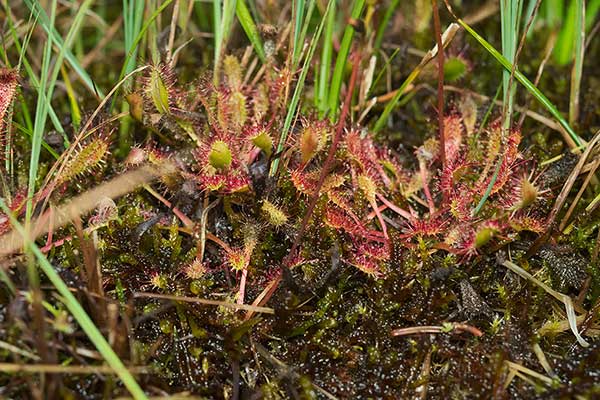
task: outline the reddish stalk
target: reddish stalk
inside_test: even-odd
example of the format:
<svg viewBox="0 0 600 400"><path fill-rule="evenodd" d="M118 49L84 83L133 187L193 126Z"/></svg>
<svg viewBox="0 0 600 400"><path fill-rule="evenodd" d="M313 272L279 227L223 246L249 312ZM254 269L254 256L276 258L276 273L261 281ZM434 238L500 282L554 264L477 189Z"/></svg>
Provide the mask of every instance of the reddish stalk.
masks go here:
<svg viewBox="0 0 600 400"><path fill-rule="evenodd" d="M360 58L360 53L356 52L350 57L353 61L353 67L348 89L336 130L335 136L330 147L327 158L322 169L317 186L305 215L301 223L300 229L293 243L291 250L282 262L284 268L288 268L290 262L293 258L299 246L311 216L316 206L321 189L332 165L335 153L339 144L343 132L345 120L349 112L352 98L358 74ZM257 303L261 306L267 303L274 293L283 277L280 273L272 282L264 292L264 297ZM247 314L245 318L249 318L251 314Z"/></svg>
<svg viewBox="0 0 600 400"><path fill-rule="evenodd" d="M434 27L437 45L438 75L438 85L437 89L438 107L438 114L439 136L441 151L440 153L441 157L442 168L444 168L446 163L446 152L444 126L444 50L441 33L441 25L437 0L432 0Z"/></svg>
<svg viewBox="0 0 600 400"><path fill-rule="evenodd" d="M336 128L336 132L329 150L328 155L321 171L317 185L306 212L301 223L299 231L290 251L284 260L283 264L287 268L289 262L294 256L297 250L305 232L310 219L318 201L320 192L326 178L330 171L337 148L341 139L345 124L345 120L349 112L352 98L358 74L360 59L359 53L355 52L351 57L353 61L353 68L345 100L338 123Z"/></svg>
<svg viewBox="0 0 600 400"><path fill-rule="evenodd" d="M385 206L404 218L408 220L412 220L413 216L407 211L399 207L392 203L383 196L377 193L377 197L383 202ZM382 212L384 208L382 208Z"/></svg>
<svg viewBox="0 0 600 400"><path fill-rule="evenodd" d="M242 271L238 293L237 304L244 304L245 291L247 276L248 271L246 266Z"/></svg>

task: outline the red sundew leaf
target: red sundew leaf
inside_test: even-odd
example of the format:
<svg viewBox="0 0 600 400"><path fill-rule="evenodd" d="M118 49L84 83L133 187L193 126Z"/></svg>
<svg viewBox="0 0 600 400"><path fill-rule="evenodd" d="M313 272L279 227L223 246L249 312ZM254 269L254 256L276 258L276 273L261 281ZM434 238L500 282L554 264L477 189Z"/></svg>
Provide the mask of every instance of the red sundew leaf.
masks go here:
<svg viewBox="0 0 600 400"><path fill-rule="evenodd" d="M453 157L446 160L446 165L444 166L439 179L439 188L443 193L450 194L458 188L462 177L468 173L472 164L466 162L465 158L463 156L453 155Z"/></svg>
<svg viewBox="0 0 600 400"><path fill-rule="evenodd" d="M440 218L434 218L430 220L416 220L411 221L408 227L402 237L426 236L437 236L445 232L447 228L447 221L443 220Z"/></svg>
<svg viewBox="0 0 600 400"><path fill-rule="evenodd" d="M17 192L8 206L11 211L16 213L17 215L21 215L24 211L24 206L27 195L26 190L21 190ZM11 225L10 220L6 214L0 211L0 237L11 230Z"/></svg>
<svg viewBox="0 0 600 400"><path fill-rule="evenodd" d="M460 155L460 149L464 134L464 128L461 115L456 114L446 115L444 119L444 128L445 150L446 163L451 162Z"/></svg>
<svg viewBox="0 0 600 400"><path fill-rule="evenodd" d="M378 231L369 229L361 222L344 210L331 205L326 208L324 221L329 226L335 229L341 229L350 235L353 239L360 240L367 239L376 242L385 242L388 240L383 237L382 233Z"/></svg>
<svg viewBox="0 0 600 400"><path fill-rule="evenodd" d="M325 220L326 224L335 229L341 229L351 234L360 234L366 232L366 228L360 224L355 221L341 209L333 206L328 206L325 212Z"/></svg>
<svg viewBox="0 0 600 400"><path fill-rule="evenodd" d="M547 227L546 223L544 218L540 218L527 214L523 214L519 213L511 218L509 222L511 228L517 231L528 231L540 234L544 232Z"/></svg>
<svg viewBox="0 0 600 400"><path fill-rule="evenodd" d="M15 95L17 84L17 80L18 76L15 70L4 68L0 68L0 146L3 147L6 140L7 135L4 131L5 119L8 110L11 105ZM2 157L0 154L0 160Z"/></svg>
<svg viewBox="0 0 600 400"><path fill-rule="evenodd" d="M205 190L219 192L229 194L242 191L248 189L250 186L250 179L245 175L240 172L230 171L228 173L220 174L201 174L193 176L194 180L199 183L200 189Z"/></svg>
<svg viewBox="0 0 600 400"><path fill-rule="evenodd" d="M321 171L305 172L300 169L296 169L291 171L290 175L290 179L294 185L297 190L303 194L311 196L315 193L317 185L318 175Z"/></svg>
<svg viewBox="0 0 600 400"><path fill-rule="evenodd" d="M348 151L352 158L358 165L362 173L367 175L379 184L383 183L387 187L391 187L391 181L385 172L376 147L369 136L361 137L361 132L353 130L346 135L345 142Z"/></svg>
<svg viewBox="0 0 600 400"><path fill-rule="evenodd" d="M473 197L472 193L466 188L462 185L458 185L455 190L453 190L448 198L448 208L450 212L454 218L461 222L466 222L472 220Z"/></svg>
<svg viewBox="0 0 600 400"><path fill-rule="evenodd" d="M378 261L373 257L369 255L361 254L353 254L348 263L369 275L378 278L383 275L380 269Z"/></svg>
<svg viewBox="0 0 600 400"><path fill-rule="evenodd" d="M364 255L378 261L386 261L390 259L390 252L387 246L380 243L368 242L364 242L357 245L356 248L357 253Z"/></svg>

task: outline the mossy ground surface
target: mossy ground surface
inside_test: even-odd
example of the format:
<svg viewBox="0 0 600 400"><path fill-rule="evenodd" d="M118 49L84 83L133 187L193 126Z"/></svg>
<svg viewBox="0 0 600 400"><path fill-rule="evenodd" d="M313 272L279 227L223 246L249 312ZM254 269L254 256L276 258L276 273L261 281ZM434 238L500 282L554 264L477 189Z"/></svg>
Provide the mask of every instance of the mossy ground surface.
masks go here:
<svg viewBox="0 0 600 400"><path fill-rule="evenodd" d="M324 165L328 146L317 150L318 138L307 144L315 153L307 156L293 139L283 154L266 154L272 144L255 146L255 157L246 167L235 164L248 143L224 142L216 155L211 129L229 124L224 131L237 129L242 113L219 114L220 91L198 110L181 110L181 104L195 103L179 93L210 76L212 46L202 35L183 50L177 65L171 72L179 83L147 95L143 78L130 89L144 100L144 119L128 119L126 146L135 143L146 161L169 159L184 167L175 177L152 184L150 190L138 189L83 217L83 237L72 224L54 231L54 240L67 239L47 252L47 257L109 339L116 352L129 364L148 368L136 378L149 395L179 394L209 398L517 398L594 398L600 395L599 293L600 277L595 251L600 221L597 210L588 215L583 209L594 197L599 184L592 181L564 234L553 234L534 255L526 254L541 233L523 229L494 237L471 253L446 251L445 236L407 235L407 227L396 214L387 211L389 254L377 263L377 272L358 267L357 237L328 222L328 196L320 197L300 243L301 260L291 270L284 266L311 199L292 178L292 170ZM437 134L435 103L436 72L433 63L423 71L415 89L397 107L387 128L373 137L373 143L394 155L405 170L418 170L415 150ZM446 51L454 62L448 83L462 91L446 91L446 109L464 119L467 97L478 128L501 81L501 67L462 30ZM528 117L521 128L520 152L546 190L534 205L536 213L547 215L579 157L570 153L560 133ZM49 397L103 399L127 394L119 381L105 374L62 374L35 376L25 373L0 374L0 396L29 399L35 385L44 384ZM45 361L92 365L99 363L90 344L45 280L41 283L48 305ZM1 341L34 351L37 345L30 305L25 296L14 296L4 284L0 284ZM397 88L420 60L409 49L429 50L434 40L429 28L418 32L399 14L385 40L402 48L390 65L389 87ZM581 112L575 128L588 141L600 126L600 40L593 39L586 51L581 92ZM62 185L51 201L56 204L123 173L130 167L115 131L110 142L111 154L91 173L85 171ZM559 291L577 299L584 312L579 325L591 346L581 347L568 327L563 305L539 287L501 265L508 258ZM192 302L193 298L236 303L241 276L225 247L240 257L251 246L244 300L246 305L264 294L269 283L280 282L265 306L272 309L272 315ZM366 220L372 209L365 188L350 187L357 173L368 174L354 165L345 147L336 153L334 172L350 176L342 187L353 193L347 199L360 220ZM569 109L569 66L559 66L550 59L538 86L560 110ZM519 60L519 70L533 77L543 57L548 29L535 30ZM14 194L26 181L28 138L15 134ZM27 259L20 254L5 261L10 278L19 290L27 290ZM117 80L119 69L108 62L94 62L89 69L100 87L109 88ZM98 257L102 297L90 281L83 255L91 242ZM310 72L300 110L308 125L318 120L312 105L314 77ZM499 47L499 19L492 16L476 25L480 34ZM284 70L286 51L279 50L267 75L272 92L279 73ZM270 134L281 128L287 105L274 102L264 105L275 117ZM515 102L543 115L546 111L520 87ZM360 126L349 121L345 130L369 128L384 108L376 104ZM228 48L241 60L246 42L238 26ZM152 192L161 194L194 223L190 228ZM286 160L277 176L267 177L265 165L276 157ZM424 195L417 205L391 191L385 194L404 206L428 208ZM222 242L204 239L203 258L197 265L201 226ZM19 100L34 109L35 95L27 84ZM92 111L97 103L90 94L82 94L80 108ZM55 160L43 152L40 167L42 177ZM189 126L208 141L199 146L186 133ZM4 362L24 362L3 347L0 358ZM249 106L262 89L257 86L242 95ZM153 120L159 106L179 112ZM383 234L375 216L366 235ZM69 115L69 104L55 101L60 114ZM500 213L500 206L483 212L490 221ZM290 135L302 141L300 119ZM479 8L465 1L461 9L466 14ZM455 175L467 187L477 179ZM464 147L471 146L484 158L485 149L465 142ZM500 117L501 108L492 108L492 120ZM387 93L383 80L373 91ZM189 298L179 300L160 298L151 294ZM431 182L443 175L438 164ZM400 334L398 329L415 327L415 331ZM539 167L560 154L562 159ZM487 97L466 96L465 90ZM37 239L42 248L48 236ZM54 150L64 152L59 140ZM242 181L236 169L247 174ZM107 303L116 306L109 315ZM273 207L265 211L265 199ZM67 129L72 140L77 132ZM407 5L402 12L415 12Z"/></svg>

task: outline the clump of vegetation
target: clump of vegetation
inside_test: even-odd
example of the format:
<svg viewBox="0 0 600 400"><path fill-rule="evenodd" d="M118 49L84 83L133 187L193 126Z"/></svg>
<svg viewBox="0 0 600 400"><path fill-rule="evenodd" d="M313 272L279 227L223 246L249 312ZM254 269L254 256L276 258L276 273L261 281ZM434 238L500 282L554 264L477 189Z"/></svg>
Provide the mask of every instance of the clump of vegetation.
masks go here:
<svg viewBox="0 0 600 400"><path fill-rule="evenodd" d="M593 59L600 51L589 15L597 16L600 4L572 1L562 28L551 10L534 2L524 10L520 1L503 1L501 7L446 3L448 14L435 2L296 2L279 8L268 2L124 1L123 9L102 5L51 2L46 10L39 2L26 0L26 9L5 2L0 75L0 194L0 387L6 397L114 398L129 393L135 398L170 395L233 398L491 397L514 398L597 396L600 291L597 176L600 114L580 88L595 87ZM587 46L579 35L572 48L565 44L568 29L590 33ZM121 68L101 62L113 52L122 57ZM484 37L494 38L500 23L502 35L499 52ZM550 37L544 51L531 37ZM44 56L41 62L30 57L36 46ZM550 57L556 35L561 53Z"/></svg>

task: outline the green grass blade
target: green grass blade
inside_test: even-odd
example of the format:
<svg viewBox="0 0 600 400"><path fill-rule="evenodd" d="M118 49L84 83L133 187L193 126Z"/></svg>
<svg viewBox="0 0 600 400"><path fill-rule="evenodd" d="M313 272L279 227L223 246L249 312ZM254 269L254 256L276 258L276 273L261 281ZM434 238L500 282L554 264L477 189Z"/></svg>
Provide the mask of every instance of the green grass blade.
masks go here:
<svg viewBox="0 0 600 400"><path fill-rule="evenodd" d="M51 39L50 41L55 43L58 48L64 48L64 43L58 32L54 27L44 9L43 9L38 1L30 0L24 0L26 4L32 12L39 14L39 20L41 25ZM99 97L104 97L101 91L98 87L96 90L92 80L85 70L78 61L70 50L65 50L65 57L66 59L88 89L93 93L98 92Z"/></svg>
<svg viewBox="0 0 600 400"><path fill-rule="evenodd" d="M337 56L331 83L331 88L329 94L328 108L325 112L329 112L332 120L334 119L338 112L339 96L344 75L347 58L348 58L355 30L352 25L348 24L345 29L339 51ZM354 3L351 14L351 18L355 19L359 19L365 4L365 0L356 0Z"/></svg>
<svg viewBox="0 0 600 400"><path fill-rule="evenodd" d="M600 0L590 0L585 7L586 7L585 18L585 23L586 31L592 28L597 16L600 12Z"/></svg>
<svg viewBox="0 0 600 400"><path fill-rule="evenodd" d="M81 113L76 96L75 92L70 81L64 65L62 65L60 69L62 78L65 85L65 90L67 94L69 101L71 112L71 118L73 126L75 131L79 130L80 125L81 121Z"/></svg>
<svg viewBox="0 0 600 400"><path fill-rule="evenodd" d="M277 153L282 151L293 120L296 114L296 110L304 87L304 82L306 78L311 62L328 15L333 7L332 5L336 0L329 0L327 8L315 33L311 41L308 52L304 60L304 63L299 77L290 103L288 109L281 134L279 140L277 148ZM273 176L276 172L278 168L280 158L276 158L271 165L270 176Z"/></svg>
<svg viewBox="0 0 600 400"><path fill-rule="evenodd" d="M30 160L28 184L28 199L26 203L26 224L28 225L32 215L33 209L33 196L35 192L41 146L48 110L48 102L46 99L46 88L49 77L50 69L50 62L52 51L52 40L48 39L44 47L40 78L34 126L30 156ZM57 0L52 1L50 23L53 28L55 16Z"/></svg>
<svg viewBox="0 0 600 400"><path fill-rule="evenodd" d="M253 46L259 58L263 63L266 62L266 58L263 46L261 37L258 31L256 24L253 19L252 16L247 7L245 0L237 0L236 7L236 13L239 21L241 25Z"/></svg>
<svg viewBox="0 0 600 400"><path fill-rule="evenodd" d="M324 38L323 42L318 79L317 94L315 98L320 118L323 118L328 106L328 94L329 82L333 50L333 42L332 42L335 25L335 19L336 15L335 10L336 4L333 2L331 11L327 15Z"/></svg>
<svg viewBox="0 0 600 400"><path fill-rule="evenodd" d="M36 244L32 241L25 240L27 250L31 252L37 260L41 269L62 297L63 302L99 352L109 365L116 373L134 398L142 400L148 398L145 394L134 378L114 351L96 326L72 293L69 288L54 269ZM26 235L25 228L16 220L2 198L0 198L0 208L9 216L12 225L25 239Z"/></svg>
<svg viewBox="0 0 600 400"><path fill-rule="evenodd" d="M49 106L60 70L63 61L70 49L74 39L79 31L86 12L92 4L93 0L87 0L82 3L73 19L71 26L64 41L61 40L62 44L59 48L59 52L56 58L52 72L50 74L50 60L52 48L52 40L47 41L44 51L44 58L42 63L42 67L34 127L32 138L32 143L29 174L28 191L28 199L26 211L26 220L29 221L32 210L32 198L35 191L35 185L37 177L39 158L42 143L42 139L49 110ZM47 32L52 31L54 22L54 14L51 19L51 24L50 28ZM54 13L56 5L54 1L52 13Z"/></svg>
<svg viewBox="0 0 600 400"><path fill-rule="evenodd" d="M71 23L71 25L63 44L59 49L48 84L46 98L49 103L51 101L54 90L65 56L69 52L74 40L78 35L86 12L91 6L94 0L85 0L79 7Z"/></svg>
<svg viewBox="0 0 600 400"><path fill-rule="evenodd" d="M515 61L515 57L518 43L519 22L522 6L521 0L501 0L500 4L501 24L502 50L503 55L512 65ZM516 89L516 85L511 85L511 70L503 70L503 125L504 129L509 129L511 124L513 111L513 106Z"/></svg>
<svg viewBox="0 0 600 400"><path fill-rule="evenodd" d="M141 0L123 0L123 19L124 35L125 49L129 50L134 49L131 53L128 52L124 61L125 67L124 74L128 74L136 67L135 60L137 53L139 41L134 44L136 38L140 33L142 26L142 20L144 13L144 9L145 1Z"/></svg>
<svg viewBox="0 0 600 400"><path fill-rule="evenodd" d="M581 32L580 23L582 5L581 3L585 1L573 0L569 3L566 16L557 22L563 22L553 53L554 59L559 65L566 65L573 60L573 54L578 38L577 32ZM591 0L585 7L585 12L583 17L585 22L585 29L588 30L592 27L600 11L600 0Z"/></svg>
<svg viewBox="0 0 600 400"><path fill-rule="evenodd" d="M31 28L23 43L21 45L13 23L14 17L10 16L10 10L11 9L6 8L7 15L9 15L7 19L12 38L13 38L15 48L19 51L19 62L17 68L20 71L21 64L25 69L33 87L38 91L40 86L38 78L25 55L29 40L34 30L37 17L34 20ZM56 131L63 135L63 138L66 138L66 134L62 125L52 106L48 100L48 112L51 120ZM28 113L24 115L29 129L33 132L33 126L30 122L32 117ZM27 105L23 103L21 108L28 109ZM31 14L33 17L34 13L32 10Z"/></svg>
<svg viewBox="0 0 600 400"><path fill-rule="evenodd" d="M392 0L389 5L382 19L378 28L374 44L374 55L380 50L383 39L385 33L390 20L394 13L400 1L398 0Z"/></svg>
<svg viewBox="0 0 600 400"><path fill-rule="evenodd" d="M219 83L219 70L223 51L227 44L231 30L231 26L234 18L237 0L223 0L222 13L220 9L221 1L219 0L214 0L215 8L215 21L214 25L215 33L215 49L214 72L213 76L215 85Z"/></svg>
<svg viewBox="0 0 600 400"><path fill-rule="evenodd" d="M566 16L557 39L553 54L555 62L561 65L566 65L572 60L573 50L573 44L575 40L575 34L577 7L577 0L570 1L567 11Z"/></svg>
<svg viewBox="0 0 600 400"><path fill-rule="evenodd" d="M578 146L583 146L583 140L578 136L558 110L544 94L525 76L516 68L514 75L515 79L521 83L550 113L565 130ZM457 17L457 22L471 35L506 69L510 71L512 68L512 64L489 43L467 24L461 19Z"/></svg>
<svg viewBox="0 0 600 400"><path fill-rule="evenodd" d="M392 111L395 107L403 94L406 88L415 80L422 70L424 66L420 64L412 71L402 84L394 95L392 99L386 104L383 111L380 115L375 124L373 128L373 132L378 132L383 129L387 122L388 118Z"/></svg>
<svg viewBox="0 0 600 400"><path fill-rule="evenodd" d="M162 3L160 7L155 10L147 21L143 25L135 39L131 45L127 50L126 58L122 69L119 76L119 81L127 74L125 71L126 67L128 64L129 60L133 58L136 51L138 45L143 38L146 32L157 17L171 4L173 0L167 0Z"/></svg>
<svg viewBox="0 0 600 400"><path fill-rule="evenodd" d="M128 50L124 64L119 75L119 82L128 74L125 72L126 66L129 64L127 60L132 58L138 45L144 36L146 32L155 20L170 4L174 0L165 0L152 14L149 19L145 22L137 36ZM115 105L116 97L116 92L111 103L111 111Z"/></svg>
<svg viewBox="0 0 600 400"><path fill-rule="evenodd" d="M298 39L299 40L298 45L300 50L304 47L304 43L306 36L314 10L316 4L316 0L311 0L309 4L305 19L303 23L302 29L300 35ZM293 66L293 70L295 70L298 64L294 63ZM300 62L297 59L296 62ZM301 50L299 54L301 55Z"/></svg>
<svg viewBox="0 0 600 400"><path fill-rule="evenodd" d="M218 65L221 51L222 37L222 30L221 26L222 18L222 4L221 0L213 0L213 21L212 28L213 26L214 44L214 76L214 82L218 84L217 65Z"/></svg>
<svg viewBox="0 0 600 400"><path fill-rule="evenodd" d="M497 180L498 175L502 165L502 158L500 158L497 163L492 176L484 194L473 211L473 216L477 215L481 210L485 204L490 195L494 185Z"/></svg>
<svg viewBox="0 0 600 400"><path fill-rule="evenodd" d="M300 53L302 49L302 45L300 40L302 23L304 16L305 4L305 0L294 0L294 21L293 50L292 65L297 65L298 59L300 57Z"/></svg>
<svg viewBox="0 0 600 400"><path fill-rule="evenodd" d="M579 114L579 98L580 88L583 70L583 62L585 50L585 0L575 0L577 10L576 14L575 29L575 35L574 52L573 57L574 59L571 76L569 112L569 122L572 126L577 122Z"/></svg>
<svg viewBox="0 0 600 400"><path fill-rule="evenodd" d="M377 75L373 81L373 82L369 91L369 94L371 94L373 90L377 85L385 73L386 73L387 69L392 62L395 58L400 52L400 48L398 48L394 50L394 51L387 59L385 63L380 67L380 71Z"/></svg>
<svg viewBox="0 0 600 400"><path fill-rule="evenodd" d="M561 24L564 19L564 12L565 0L543 0L541 6L541 10L545 16L546 24L552 29L558 28ZM534 4L536 0L533 0Z"/></svg>

